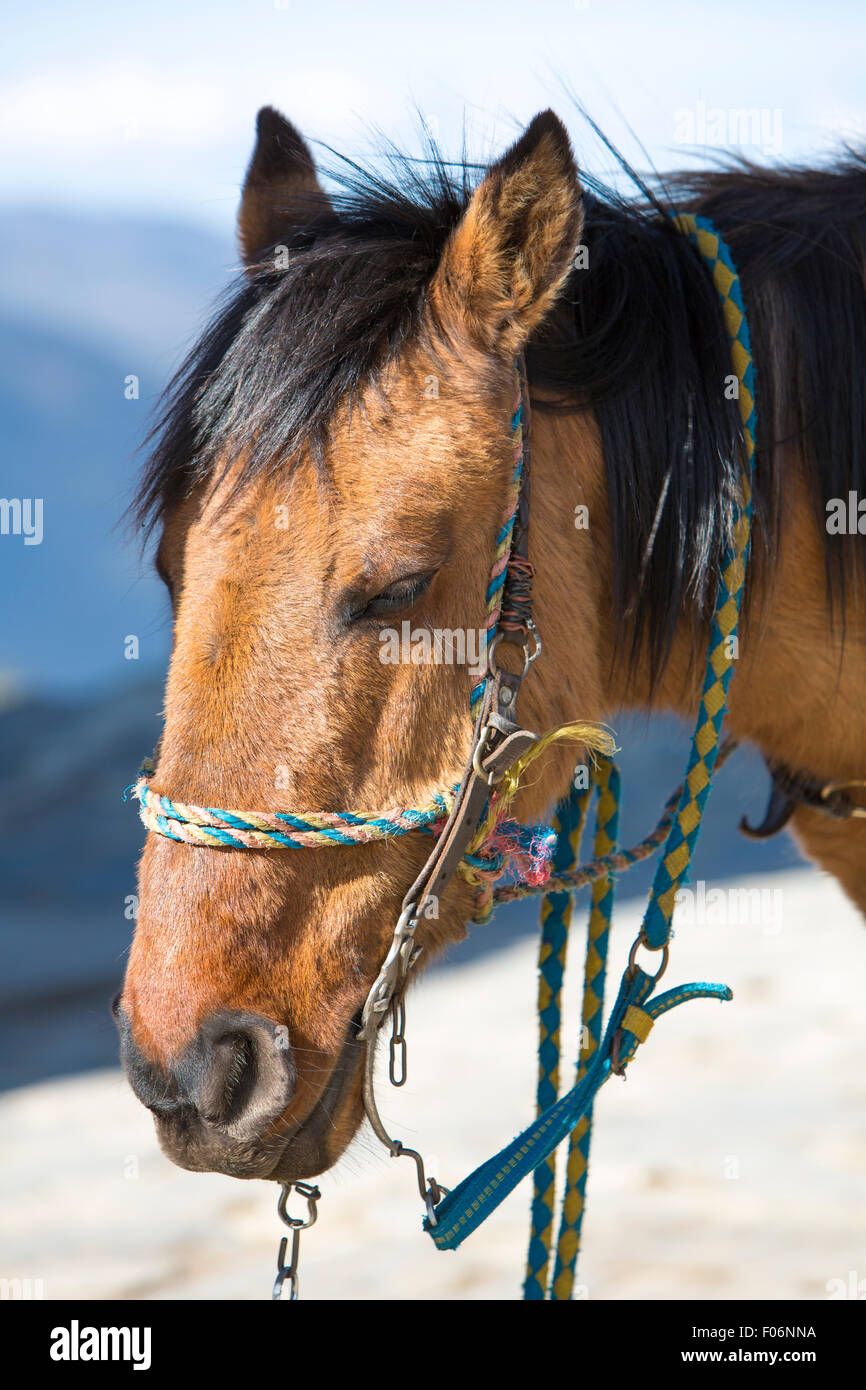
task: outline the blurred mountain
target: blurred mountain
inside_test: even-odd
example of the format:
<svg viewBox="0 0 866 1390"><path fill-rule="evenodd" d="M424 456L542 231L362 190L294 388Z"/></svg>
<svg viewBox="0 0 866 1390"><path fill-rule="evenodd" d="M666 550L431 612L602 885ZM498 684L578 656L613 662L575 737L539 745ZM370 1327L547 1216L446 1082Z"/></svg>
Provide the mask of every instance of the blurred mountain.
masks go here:
<svg viewBox="0 0 866 1390"><path fill-rule="evenodd" d="M107 1007L122 978L125 953L135 922L126 916L129 896L135 894L135 864L144 835L134 806L122 801L123 788L135 779L141 759L152 750L160 731L161 682L137 682L125 690L77 702L35 697L0 714L0 880L3 886L0 931L0 1087L116 1061L116 1038Z"/></svg>
<svg viewBox="0 0 866 1390"><path fill-rule="evenodd" d="M144 365L166 375L206 316L213 298L227 285L232 267L237 264L233 246L202 227L160 220L76 215L49 208L4 208L0 224L0 304L9 318L64 335L117 357L125 372L136 372Z"/></svg>
<svg viewBox="0 0 866 1390"><path fill-rule="evenodd" d="M1 496L43 500L42 544L24 545L24 536L6 535L0 542L0 588L7 599L0 637L0 672L29 691L82 691L125 680L124 638L138 636L140 671L156 672L165 667L167 604L149 566L143 566L138 540L121 521L133 493L152 406L227 280L233 249L201 229L157 222L89 219L32 209L6 212L0 224L0 419L2 423ZM126 399L125 384L129 376L138 377L139 398Z"/></svg>

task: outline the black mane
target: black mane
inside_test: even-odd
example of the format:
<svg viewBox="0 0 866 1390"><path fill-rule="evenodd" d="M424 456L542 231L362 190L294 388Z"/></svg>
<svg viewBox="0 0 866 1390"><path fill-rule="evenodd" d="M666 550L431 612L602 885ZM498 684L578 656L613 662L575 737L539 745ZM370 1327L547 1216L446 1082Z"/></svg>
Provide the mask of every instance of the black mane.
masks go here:
<svg viewBox="0 0 866 1390"><path fill-rule="evenodd" d="M827 536L825 504L830 497L866 496L866 158L852 154L831 170L763 169L745 164L642 184L631 202L594 183L585 193L588 269L575 268L556 310L526 351L530 382L549 399L536 409L594 410L601 431L611 511L616 599L621 615L633 617L634 651L645 641L657 672L684 607L700 621L712 599L718 560L731 530L740 418L723 385L731 370L729 347L714 289L699 257L670 221L671 208L711 216L729 243L741 273L756 366L759 429L755 497L763 562L772 558L785 517L785 480L795 466L792 444L810 485L833 597L840 598L866 581L866 548L853 537ZM137 502L139 520L150 526L196 481L246 451L245 479L282 465L304 445L320 447L335 409L396 356L421 325L427 286L480 171L464 163L451 167L434 151L424 163L394 158L387 177L347 164L339 175L333 211L285 240L289 265L279 272L264 266L234 289L170 385Z"/></svg>

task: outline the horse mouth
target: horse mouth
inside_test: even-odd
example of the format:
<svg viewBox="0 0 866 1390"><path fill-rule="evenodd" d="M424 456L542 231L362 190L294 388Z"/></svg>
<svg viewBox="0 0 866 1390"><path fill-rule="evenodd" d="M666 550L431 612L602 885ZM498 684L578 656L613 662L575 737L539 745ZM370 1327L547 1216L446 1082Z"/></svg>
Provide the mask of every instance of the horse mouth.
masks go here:
<svg viewBox="0 0 866 1390"><path fill-rule="evenodd" d="M270 1180L285 1183L318 1176L338 1160L354 1130L349 1118L355 1108L351 1101L360 1094L361 1065L365 1046L357 1037L361 1024L360 1010L350 1023L346 1038L324 1088L310 1111L287 1131L280 1134L281 1150L271 1170L263 1176Z"/></svg>

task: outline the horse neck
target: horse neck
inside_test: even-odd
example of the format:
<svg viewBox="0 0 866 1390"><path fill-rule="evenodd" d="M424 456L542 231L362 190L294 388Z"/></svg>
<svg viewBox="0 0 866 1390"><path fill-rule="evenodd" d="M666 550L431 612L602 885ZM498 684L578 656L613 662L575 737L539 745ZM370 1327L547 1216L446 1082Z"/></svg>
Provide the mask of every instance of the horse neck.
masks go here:
<svg viewBox="0 0 866 1390"><path fill-rule="evenodd" d="M697 706L703 673L694 659L694 634L687 619L681 622L662 670L653 681L648 662L640 660L631 666L625 659L628 649L627 618L616 609L610 524L602 455L597 429L590 414L536 412L533 417L533 478L531 544L536 570L534 587L537 620L545 645L545 659L538 663L537 674L526 686L528 705L540 728L573 717L607 720L621 708L672 709L684 715Z"/></svg>
<svg viewBox="0 0 866 1390"><path fill-rule="evenodd" d="M688 721L697 714L709 635L685 613L676 628L668 656L654 679L646 659L629 666L629 620L615 606L612 546L603 461L597 429L589 415L536 413L533 417L533 484L531 548L536 567L536 615L545 650L524 690L530 727L545 728L576 717L612 722L623 708L673 712ZM862 775L866 764L866 729L851 714L862 707L866 673L866 641L862 599L852 595L844 614L839 609L830 623L823 544L803 470L794 456L786 464L786 523L768 549L757 525L747 579L747 600L729 701L728 728L737 738L751 740L770 758L831 776ZM575 527L575 506L588 508L588 528Z"/></svg>

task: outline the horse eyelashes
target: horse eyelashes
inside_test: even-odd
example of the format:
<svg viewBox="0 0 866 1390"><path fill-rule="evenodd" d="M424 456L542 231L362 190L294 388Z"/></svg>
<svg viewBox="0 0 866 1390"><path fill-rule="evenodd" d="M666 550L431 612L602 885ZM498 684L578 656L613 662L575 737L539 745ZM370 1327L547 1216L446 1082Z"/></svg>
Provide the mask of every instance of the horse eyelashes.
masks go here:
<svg viewBox="0 0 866 1390"><path fill-rule="evenodd" d="M359 621L364 618L378 616L410 607L428 590L434 574L422 575L396 581L351 614L349 618L350 623Z"/></svg>

